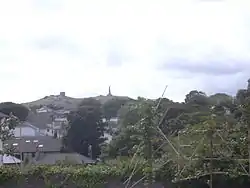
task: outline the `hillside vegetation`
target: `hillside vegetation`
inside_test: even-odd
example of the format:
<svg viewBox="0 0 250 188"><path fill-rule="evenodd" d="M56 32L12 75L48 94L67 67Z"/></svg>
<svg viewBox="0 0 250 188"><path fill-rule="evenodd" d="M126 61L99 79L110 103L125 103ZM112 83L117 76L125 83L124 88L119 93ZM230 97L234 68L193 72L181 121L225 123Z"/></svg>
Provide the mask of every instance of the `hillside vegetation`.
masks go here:
<svg viewBox="0 0 250 188"><path fill-rule="evenodd" d="M114 161L118 162L122 158L127 158L131 161L137 160L146 162L143 164L145 179L149 184L153 181L154 174L160 170L167 177L173 181L177 179L194 178L218 173L236 176L247 175L250 171L249 165L250 147L250 83L248 89L240 89L237 93L235 97L220 93L209 96L203 91L193 90L186 94L185 101L181 103L165 98L161 98L153 100L139 97L135 100L126 97L106 96L102 96L83 99L75 99L64 96L50 96L40 100L26 104L30 106L35 105L58 105L57 107L72 110L68 117L69 124L67 128L67 132L63 139L63 146L66 151L73 151L94 158L101 158L103 162ZM107 128L107 123L102 121L104 116L108 120L113 117L118 117L119 120L116 129L111 131L113 137L110 143L105 143L103 135ZM66 103L67 100L71 100L71 106L74 102L75 108L73 111ZM137 164L133 164L135 169L138 169Z"/></svg>
<svg viewBox="0 0 250 188"><path fill-rule="evenodd" d="M49 95L51 96L46 96L43 98L35 101L24 103L22 104L30 108L38 108L42 106L52 106L60 108L67 110L73 110L77 108L84 98L74 98L66 96L58 95ZM130 98L129 97L117 96L98 96L94 97L90 97L98 101L103 105L108 102L110 101L117 100L130 100Z"/></svg>

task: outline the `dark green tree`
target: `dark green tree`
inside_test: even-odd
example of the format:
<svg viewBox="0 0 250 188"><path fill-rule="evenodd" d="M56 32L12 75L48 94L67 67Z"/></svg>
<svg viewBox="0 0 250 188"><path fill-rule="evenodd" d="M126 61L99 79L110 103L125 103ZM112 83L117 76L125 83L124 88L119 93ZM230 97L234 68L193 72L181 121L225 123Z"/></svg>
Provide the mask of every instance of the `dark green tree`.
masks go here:
<svg viewBox="0 0 250 188"><path fill-rule="evenodd" d="M69 125L66 136L64 137L63 142L64 148L81 154L89 157L96 158L100 155L101 144L105 141L104 136L104 132L106 128L106 123L103 122L103 118L101 108L101 104L96 100L92 98L88 98L83 100L79 106L77 111L70 113L68 117Z"/></svg>
<svg viewBox="0 0 250 188"><path fill-rule="evenodd" d="M242 116L241 116L243 124L247 127L248 137L247 135L248 150L248 154L249 162L248 160L249 170L249 174L250 172L250 78L248 81L248 86L246 90L241 90L237 93L237 97L240 103L240 107L242 114Z"/></svg>
<svg viewBox="0 0 250 188"><path fill-rule="evenodd" d="M128 103L122 107L119 111L119 122L116 133L113 136L111 143L109 144L105 150L108 156L111 157L115 157L119 155L126 156L132 155L135 151L134 149L140 142L138 135L139 135L138 127L134 126L135 125L140 121L140 116L138 108L139 102L136 102L132 103Z"/></svg>
<svg viewBox="0 0 250 188"><path fill-rule="evenodd" d="M8 117L0 118L0 141L3 143L13 138L14 136L13 131L18 124L19 123L19 119L13 115L12 116L12 112ZM1 154L5 153L3 154L11 155L13 152L13 148L5 145L3 145L3 151L0 151L0 155ZM1 162L2 162L2 157L1 160L0 158Z"/></svg>
<svg viewBox="0 0 250 188"><path fill-rule="evenodd" d="M11 113L22 121L25 121L29 113L29 109L26 107L20 104L18 104L10 102L3 102L5 103L0 103L0 112L1 112L7 115L10 115Z"/></svg>
<svg viewBox="0 0 250 188"><path fill-rule="evenodd" d="M124 156L131 156L137 151L138 147L142 148L140 150L141 155L145 154L145 151L142 146L138 146L143 142L150 148L145 150L156 150L162 143L162 139L156 134L155 127L158 122L158 116L153 113L156 105L155 105L154 101L144 99L128 104L122 108L120 118L121 118L118 127L118 129L111 142L107 147L106 151L110 157L115 157L119 155ZM158 151L154 153L154 157L159 157L162 150L158 148ZM152 148L149 147L149 140L146 139L147 136L151 138L150 142L152 146Z"/></svg>
<svg viewBox="0 0 250 188"><path fill-rule="evenodd" d="M129 102L129 100L125 98L124 99L122 98L112 98L112 99L108 101L102 106L103 110L104 117L108 120L113 117L117 117L119 109L123 106L128 102Z"/></svg>
<svg viewBox="0 0 250 188"><path fill-rule="evenodd" d="M209 104L209 100L207 96L204 92L195 90L193 90L191 91L187 94L185 99L185 103L195 104L202 105L207 105Z"/></svg>

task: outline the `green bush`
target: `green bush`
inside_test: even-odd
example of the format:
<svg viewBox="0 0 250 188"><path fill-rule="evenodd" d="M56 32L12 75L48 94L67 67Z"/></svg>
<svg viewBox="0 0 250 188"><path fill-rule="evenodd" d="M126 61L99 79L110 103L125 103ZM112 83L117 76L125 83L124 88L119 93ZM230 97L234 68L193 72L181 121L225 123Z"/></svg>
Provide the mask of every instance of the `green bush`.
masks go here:
<svg viewBox="0 0 250 188"><path fill-rule="evenodd" d="M0 185L10 182L17 182L20 180L29 180L29 178L42 179L45 184L49 187L63 187L62 185L65 183L72 182L80 187L91 188L95 188L102 187L106 182L114 180L123 182L130 177L134 169L135 164L137 164L136 170L133 177L133 180L137 180L144 177L146 171L145 166L146 168L145 161L140 161L118 160L116 161L111 161L107 164L87 165L66 165L44 166L33 166L26 171L22 173L18 167L14 167L6 166L0 168ZM214 183L220 187L222 188L227 187L231 187L231 185L242 185L243 187L250 184L249 177L239 176L218 176L214 175ZM175 175L171 170L171 165L173 168L174 164L170 160L169 165L165 165L161 168L154 171L154 179L158 182L168 182L174 179ZM190 180L177 182L176 184L182 187L186 184L191 184L192 185L198 182L200 184L206 184L208 177L198 177ZM55 179L60 181L54 181Z"/></svg>

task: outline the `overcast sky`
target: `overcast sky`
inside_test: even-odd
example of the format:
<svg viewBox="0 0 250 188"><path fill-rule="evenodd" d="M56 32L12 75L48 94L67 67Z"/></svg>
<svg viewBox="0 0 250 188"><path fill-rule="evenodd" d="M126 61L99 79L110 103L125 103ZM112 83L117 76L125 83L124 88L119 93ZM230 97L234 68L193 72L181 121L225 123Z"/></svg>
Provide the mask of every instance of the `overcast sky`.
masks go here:
<svg viewBox="0 0 250 188"><path fill-rule="evenodd" d="M109 84L114 95L124 95L133 97L142 96L150 98L158 98L164 89L165 85L169 85L166 96L174 100L181 101L188 92L193 89L203 90L208 94L219 92L234 94L239 88L246 87L246 81L250 76L250 0L244 0L104 0L0 0L0 78L1 84L0 101L7 101L22 102L31 101L52 94L57 94L61 91L65 91L67 96L80 97L107 94Z"/></svg>

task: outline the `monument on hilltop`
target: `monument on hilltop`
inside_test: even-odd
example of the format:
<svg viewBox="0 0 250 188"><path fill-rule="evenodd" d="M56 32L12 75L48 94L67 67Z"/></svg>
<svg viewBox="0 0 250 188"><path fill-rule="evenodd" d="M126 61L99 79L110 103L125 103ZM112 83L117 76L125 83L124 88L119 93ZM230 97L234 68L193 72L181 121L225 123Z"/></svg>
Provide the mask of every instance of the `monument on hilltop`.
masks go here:
<svg viewBox="0 0 250 188"><path fill-rule="evenodd" d="M109 91L107 96L112 96L111 90L111 86L109 86Z"/></svg>

